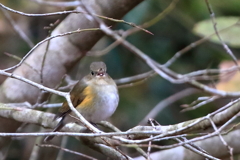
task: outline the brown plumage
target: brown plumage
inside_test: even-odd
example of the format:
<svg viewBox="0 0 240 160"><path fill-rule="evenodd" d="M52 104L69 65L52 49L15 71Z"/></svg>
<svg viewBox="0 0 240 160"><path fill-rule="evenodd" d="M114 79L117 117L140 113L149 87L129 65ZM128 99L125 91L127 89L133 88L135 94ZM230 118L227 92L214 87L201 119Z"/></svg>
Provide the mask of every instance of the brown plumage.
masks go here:
<svg viewBox="0 0 240 160"><path fill-rule="evenodd" d="M112 79L106 72L107 68L104 62L93 62L90 66L91 72L77 83L70 92L71 100L73 105L83 116L87 120L93 123L96 123L102 120L106 119L112 115L117 107L119 100L118 92L117 87L115 83ZM67 102L65 101L54 119L61 117L63 118L61 120L53 131L59 131L65 124L64 119L71 111L69 107ZM49 136L45 138L45 142L50 140L55 136Z"/></svg>

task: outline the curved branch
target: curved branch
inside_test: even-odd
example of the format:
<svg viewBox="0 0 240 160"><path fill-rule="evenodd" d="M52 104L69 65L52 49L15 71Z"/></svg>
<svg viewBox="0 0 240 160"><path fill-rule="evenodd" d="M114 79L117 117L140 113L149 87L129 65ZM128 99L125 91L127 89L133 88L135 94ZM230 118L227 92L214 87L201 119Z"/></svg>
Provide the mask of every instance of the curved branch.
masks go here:
<svg viewBox="0 0 240 160"><path fill-rule="evenodd" d="M100 31L90 31L92 32L71 35L53 39L50 42L45 60L43 57L47 46L47 42L38 47L24 62L37 70L41 70L41 65L44 60L43 76L43 85L50 88L54 88L61 80L64 75L84 56L86 52L90 50L95 44L104 34ZM36 102L41 90L23 82L11 78L7 78L1 87L0 94L0 102L23 102L27 101L32 104ZM135 6L139 4L143 0L114 0L116 1L103 0L99 1L95 0L90 1L86 1L85 4L90 5L95 11L99 15L118 19L122 17ZM95 22L91 21L83 14L72 13L65 18L53 31L51 35L53 36L79 29L94 28L99 27ZM14 74L25 78L37 83L41 83L41 76L26 65L23 64L15 70ZM0 132L14 132L21 124L5 118L0 118ZM0 138L0 151L5 151L11 139L5 138ZM107 25L114 25L113 21L106 20ZM4 159L5 153L0 153L0 159ZM75 10L81 11L80 7ZM0 6L6 9L1 3Z"/></svg>

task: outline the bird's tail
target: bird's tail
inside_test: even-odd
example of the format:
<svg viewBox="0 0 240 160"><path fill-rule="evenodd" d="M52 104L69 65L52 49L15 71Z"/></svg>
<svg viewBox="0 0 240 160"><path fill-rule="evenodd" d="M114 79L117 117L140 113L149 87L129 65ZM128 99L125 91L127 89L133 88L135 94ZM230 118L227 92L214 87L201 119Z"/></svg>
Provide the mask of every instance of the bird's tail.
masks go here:
<svg viewBox="0 0 240 160"><path fill-rule="evenodd" d="M64 121L65 116L63 117L62 118L58 124L54 129L52 132L56 132L62 129L64 125L63 119ZM45 137L44 142L46 142L52 140L54 137L54 135L49 136Z"/></svg>

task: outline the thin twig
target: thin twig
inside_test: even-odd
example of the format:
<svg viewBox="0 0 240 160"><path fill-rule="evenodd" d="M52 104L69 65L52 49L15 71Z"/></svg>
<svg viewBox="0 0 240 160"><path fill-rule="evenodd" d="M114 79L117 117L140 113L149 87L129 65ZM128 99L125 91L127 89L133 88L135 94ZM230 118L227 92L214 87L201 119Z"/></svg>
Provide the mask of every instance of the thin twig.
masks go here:
<svg viewBox="0 0 240 160"><path fill-rule="evenodd" d="M64 149L67 144L68 140L69 137L65 136L61 138L61 147L59 148L61 148L57 155L57 156L56 160L63 160L64 156L64 150L62 150L63 147Z"/></svg>
<svg viewBox="0 0 240 160"><path fill-rule="evenodd" d="M190 50L196 47L210 39L213 36L217 34L215 33L214 33L210 35L202 38L194 42L193 42L187 46L185 47L181 50L176 53L175 54L172 58L171 58L164 64L163 65L167 67L171 66L173 63L185 53ZM239 23L236 23L230 26L220 30L219 32L222 32L227 30L237 25Z"/></svg>
<svg viewBox="0 0 240 160"><path fill-rule="evenodd" d="M35 145L32 149L32 150L29 160L38 160L39 158L40 152L40 148ZM43 139L43 137L36 137L35 142L35 144L41 143ZM43 132L44 129L42 128L41 127L39 132Z"/></svg>
<svg viewBox="0 0 240 160"><path fill-rule="evenodd" d="M213 25L215 33L220 41L224 49L229 56L230 54L230 56L233 60L236 66L238 66L237 58L235 56L231 50L228 46L222 39L219 33L217 28L217 24L215 18L215 13L214 13L210 3L209 4L209 0L205 0L206 3L209 11L210 15Z"/></svg>
<svg viewBox="0 0 240 160"><path fill-rule="evenodd" d="M165 9L155 17L148 21L138 27L132 28L126 31L125 30L123 34L122 32L122 38L124 38L124 39L133 34L139 31L140 31L139 27L143 28L147 28L155 24L163 18L167 16L175 7L177 3L180 0L173 0L166 9ZM108 52L116 47L120 44L121 44L120 41L116 41L114 42L104 49L100 51L91 51L87 52L87 56L101 56L107 54Z"/></svg>
<svg viewBox="0 0 240 160"><path fill-rule="evenodd" d="M2 7L2 8L14 13L19 14L24 16L35 17L52 16L68 14L73 13L78 13L87 14L87 12L78 11L78 10L65 11L49 13L39 14L32 14L26 13L12 9L0 3L0 7ZM95 16L103 19L110 20L110 21L124 23L137 28L147 33L152 34L151 32L133 23L124 21L125 20L120 20L112 18L107 17L100 15L94 14L90 14L93 16Z"/></svg>
<svg viewBox="0 0 240 160"><path fill-rule="evenodd" d="M157 74L153 71L149 71L141 74L139 74L134 76L128 77L123 78L114 80L115 81L117 85L119 85L131 83L137 81L143 80L153 76Z"/></svg>
<svg viewBox="0 0 240 160"><path fill-rule="evenodd" d="M37 0L30 0L39 4L50 6L59 7L76 7L80 5L80 2L78 0L74 1L62 2L57 2L51 1L53 2L49 1Z"/></svg>
<svg viewBox="0 0 240 160"><path fill-rule="evenodd" d="M218 135L220 139L223 144L227 149L230 155L230 160L233 160L233 148L228 145L222 136L217 127L214 123L211 118L211 116L207 115L207 117L211 124L214 130Z"/></svg>
<svg viewBox="0 0 240 160"><path fill-rule="evenodd" d="M4 54L20 62L20 61L23 59L15 55L5 52L4 53ZM40 72L32 66L29 64L25 62L22 63L24 64L30 68L38 74L40 74Z"/></svg>
<svg viewBox="0 0 240 160"><path fill-rule="evenodd" d="M221 160L208 154L194 147L193 147L188 143L189 144L184 144L183 146L188 149L194 152L195 153L196 153L203 156L204 157L214 160ZM176 140L181 143L183 142L181 140L177 138Z"/></svg>
<svg viewBox="0 0 240 160"><path fill-rule="evenodd" d="M80 29L73 31L68 32L61 34L55 35L47 38L41 41L34 46L21 60L17 65L13 66L3 70L4 71L8 71L16 68L20 66L31 53L38 47L45 42L46 42L54 38L60 37L73 34L78 33L85 31L96 31L100 29L98 28L89 28L87 29Z"/></svg>
<svg viewBox="0 0 240 160"><path fill-rule="evenodd" d="M23 31L16 23L12 18L8 12L2 8L0 8L3 13L10 23L14 29L16 33L20 36L20 38L26 42L31 49L34 45L34 44L31 40Z"/></svg>
<svg viewBox="0 0 240 160"><path fill-rule="evenodd" d="M218 136L218 133L216 133L219 132L220 132L227 126L235 120L239 115L237 114L230 119L223 125L219 128L218 129L218 130L212 133L210 133L204 136L198 137L192 139L178 144L174 144L167 147L168 146L163 147L166 149L175 147L182 146L184 144L186 144L199 141L215 136Z"/></svg>
<svg viewBox="0 0 240 160"><path fill-rule="evenodd" d="M219 96L213 96L211 97L210 97L207 99L199 103L198 104L191 107L186 108L180 111L183 112L194 110L202 106L212 102L220 98Z"/></svg>
<svg viewBox="0 0 240 160"><path fill-rule="evenodd" d="M75 154L83 157L89 159L93 160L97 160L97 159L87 155L74 151L64 148L54 145L48 144L36 144L37 146L42 147L47 147L59 149L69 153Z"/></svg>
<svg viewBox="0 0 240 160"><path fill-rule="evenodd" d="M155 118L156 116L157 115L166 107L175 102L178 100L179 100L185 97L193 94L199 92L195 89L193 89L189 88L191 89L186 89L182 91L176 93L163 100L156 105L140 122L139 125L143 125L146 124L147 120L150 118Z"/></svg>

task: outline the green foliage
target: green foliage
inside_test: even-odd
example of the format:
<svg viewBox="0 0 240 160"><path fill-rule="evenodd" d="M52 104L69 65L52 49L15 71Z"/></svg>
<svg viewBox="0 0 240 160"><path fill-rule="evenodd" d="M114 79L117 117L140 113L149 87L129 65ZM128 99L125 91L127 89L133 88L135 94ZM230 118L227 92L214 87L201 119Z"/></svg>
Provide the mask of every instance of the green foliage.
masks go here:
<svg viewBox="0 0 240 160"><path fill-rule="evenodd" d="M239 22L239 17L218 17L217 19L216 17L216 22L214 22L219 33L219 34L224 42L228 44L229 46L239 48L240 46L239 35L240 37ZM213 35L215 32L214 26L212 20L213 19L206 19L208 20L201 21L197 23L193 29L193 32L198 35L202 37L204 37L212 35L209 40L216 43L220 44L222 43L217 36L218 35Z"/></svg>

